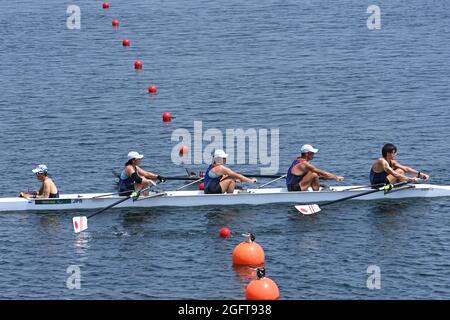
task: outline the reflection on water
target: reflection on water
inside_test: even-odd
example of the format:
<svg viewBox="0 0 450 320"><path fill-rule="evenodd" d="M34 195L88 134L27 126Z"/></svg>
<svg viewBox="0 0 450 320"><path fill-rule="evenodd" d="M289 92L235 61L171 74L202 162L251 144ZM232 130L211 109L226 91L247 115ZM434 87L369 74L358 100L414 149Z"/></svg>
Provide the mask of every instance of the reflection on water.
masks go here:
<svg viewBox="0 0 450 320"><path fill-rule="evenodd" d="M61 231L60 218L58 215L52 214L42 214L39 219L39 231L47 235L51 235L57 233Z"/></svg>
<svg viewBox="0 0 450 320"><path fill-rule="evenodd" d="M370 209L375 215L398 215L407 212L418 204L414 199L410 199L406 200L397 199L394 201L385 200L383 201L375 201L371 203L372 205Z"/></svg>
<svg viewBox="0 0 450 320"><path fill-rule="evenodd" d="M86 256L87 252L90 247L89 243L92 237L90 233L88 231L84 231L75 235L74 242L75 254L79 256Z"/></svg>
<svg viewBox="0 0 450 320"><path fill-rule="evenodd" d="M249 282L256 278L256 271L258 267L264 267L264 265L258 266L241 266L233 265L233 269L242 281L247 282Z"/></svg>

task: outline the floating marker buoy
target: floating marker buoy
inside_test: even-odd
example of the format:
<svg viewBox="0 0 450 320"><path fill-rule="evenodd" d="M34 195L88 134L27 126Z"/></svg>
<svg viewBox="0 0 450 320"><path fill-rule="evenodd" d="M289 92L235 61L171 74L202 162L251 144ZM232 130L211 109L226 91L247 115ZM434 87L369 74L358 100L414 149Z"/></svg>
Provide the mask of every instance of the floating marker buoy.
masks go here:
<svg viewBox="0 0 450 320"><path fill-rule="evenodd" d="M156 94L157 92L157 86L153 85L152 85L148 87L148 92L152 94Z"/></svg>
<svg viewBox="0 0 450 320"><path fill-rule="evenodd" d="M183 145L183 146L180 147L179 154L180 156L185 154L188 153L189 149L188 147Z"/></svg>
<svg viewBox="0 0 450 320"><path fill-rule="evenodd" d="M165 122L169 122L171 121L173 117L170 112L164 112L162 116L163 121Z"/></svg>
<svg viewBox="0 0 450 320"><path fill-rule="evenodd" d="M103 2L102 6L104 10L105 9L109 9L110 7L110 6L109 2Z"/></svg>
<svg viewBox="0 0 450 320"><path fill-rule="evenodd" d="M113 20L112 21L112 25L115 27L119 27L120 21L116 19L115 19Z"/></svg>
<svg viewBox="0 0 450 320"><path fill-rule="evenodd" d="M202 181L199 185L199 190L204 190L204 184Z"/></svg>
<svg viewBox="0 0 450 320"><path fill-rule="evenodd" d="M269 278L265 277L265 268L257 268L257 278L250 282L246 289L246 300L277 300L280 298L280 294L279 289L277 285L274 281Z"/></svg>
<svg viewBox="0 0 450 320"><path fill-rule="evenodd" d="M229 229L225 227L221 229L220 230L220 235L222 238L226 238L231 236L231 232L230 229Z"/></svg>
<svg viewBox="0 0 450 320"><path fill-rule="evenodd" d="M254 234L248 234L247 237L248 237L247 241L243 242L236 246L233 252L233 264L236 265L261 266L265 263L265 256L264 251L258 243L254 242L255 238Z"/></svg>
<svg viewBox="0 0 450 320"><path fill-rule="evenodd" d="M134 64L135 69L140 70L142 69L143 65L142 61L140 60L136 60Z"/></svg>
<svg viewBox="0 0 450 320"><path fill-rule="evenodd" d="M129 47L131 43L129 39L125 39L122 41L122 45L125 47Z"/></svg>

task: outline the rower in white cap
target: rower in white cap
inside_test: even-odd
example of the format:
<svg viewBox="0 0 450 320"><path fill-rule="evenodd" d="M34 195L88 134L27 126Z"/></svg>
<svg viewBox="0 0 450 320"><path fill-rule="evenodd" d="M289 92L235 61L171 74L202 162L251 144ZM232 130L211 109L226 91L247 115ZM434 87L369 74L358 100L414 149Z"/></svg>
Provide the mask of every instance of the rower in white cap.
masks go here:
<svg viewBox="0 0 450 320"><path fill-rule="evenodd" d="M130 151L127 156L128 161L125 164L125 168L121 173L119 177L119 190L120 194L124 195L128 195L135 191L141 190L141 189L151 185L156 186L156 183L152 179L157 179L163 182L164 177L154 173L145 170L139 167L140 164L144 156L135 151ZM142 194L144 195L148 194L148 190Z"/></svg>
<svg viewBox="0 0 450 320"><path fill-rule="evenodd" d="M228 156L223 150L218 149L214 151L212 164L210 165L205 173L204 180L204 190L205 194L233 193L236 185L236 181L238 180L243 182L256 183L257 180L248 178L230 169L224 165Z"/></svg>
<svg viewBox="0 0 450 320"><path fill-rule="evenodd" d="M319 191L320 187L320 178L325 179L334 179L340 182L344 180L344 176L338 176L329 172L319 169L310 163L318 149L314 148L310 144L305 144L300 148L301 156L295 159L288 170L286 177L286 182L288 191L307 191L311 187L315 191Z"/></svg>
<svg viewBox="0 0 450 320"><path fill-rule="evenodd" d="M35 174L37 179L42 182L40 189L36 192L31 193L21 192L19 197L30 198L41 198L45 199L50 198L59 198L59 193L57 188L55 184L52 179L48 175L48 169L45 164L41 164L31 171Z"/></svg>

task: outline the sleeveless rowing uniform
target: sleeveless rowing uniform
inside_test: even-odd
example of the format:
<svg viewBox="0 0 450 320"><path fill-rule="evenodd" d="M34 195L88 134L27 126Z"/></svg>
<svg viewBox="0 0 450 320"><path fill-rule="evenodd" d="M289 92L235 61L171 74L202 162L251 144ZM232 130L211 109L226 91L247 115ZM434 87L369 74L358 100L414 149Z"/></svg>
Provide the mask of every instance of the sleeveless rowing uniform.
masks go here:
<svg viewBox="0 0 450 320"><path fill-rule="evenodd" d="M126 168L124 168L119 177L119 191L120 193L127 192L130 194L135 191L135 183L134 179L130 176L128 176L126 172Z"/></svg>
<svg viewBox="0 0 450 320"><path fill-rule="evenodd" d="M307 160L302 158L296 158L291 165L288 170L286 177L286 183L288 191L301 191L300 184L301 180L305 177L306 173L302 175L294 175L291 171L293 167L300 163L307 162Z"/></svg>
<svg viewBox="0 0 450 320"><path fill-rule="evenodd" d="M378 173L373 170L373 166L370 171L369 177L371 185L372 184L380 184L385 183L383 184L388 184L390 183L387 177L389 174L383 170L383 171ZM393 163L389 162L389 165L392 169L392 164Z"/></svg>
<svg viewBox="0 0 450 320"><path fill-rule="evenodd" d="M49 198L59 198L59 191L55 192L57 193L49 193ZM44 183L41 188L41 191L44 186Z"/></svg>
<svg viewBox="0 0 450 320"><path fill-rule="evenodd" d="M204 176L204 193L207 194L221 194L222 192L221 185L220 187L220 182L222 178L222 176L218 176L218 175L211 171L215 166L216 168L216 164L211 164L208 168Z"/></svg>

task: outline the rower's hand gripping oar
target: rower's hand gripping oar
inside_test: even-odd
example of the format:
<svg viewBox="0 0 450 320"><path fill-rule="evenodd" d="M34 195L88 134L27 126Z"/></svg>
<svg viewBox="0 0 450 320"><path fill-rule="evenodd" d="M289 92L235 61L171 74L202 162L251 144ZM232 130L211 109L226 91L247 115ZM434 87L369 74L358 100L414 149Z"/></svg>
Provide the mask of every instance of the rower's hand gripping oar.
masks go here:
<svg viewBox="0 0 450 320"><path fill-rule="evenodd" d="M382 191L387 192L391 191L392 189L409 183L408 181L404 181L393 185L392 184L388 184L382 187L372 190L359 193L358 194L345 197L329 202L325 203L321 205L322 207L340 202L351 199ZM311 204L309 205L296 205L295 207L298 211L304 215L309 215L320 212L321 208L316 204Z"/></svg>
<svg viewBox="0 0 450 320"><path fill-rule="evenodd" d="M133 201L137 200L142 192L150 188L152 186L148 186L138 191L134 191L128 196L102 209L97 211L94 213L86 217L87 216L77 216L72 218L75 233L78 233L87 229L88 228L87 219L92 217L105 211L133 197ZM159 193L147 197L147 198L159 195Z"/></svg>

